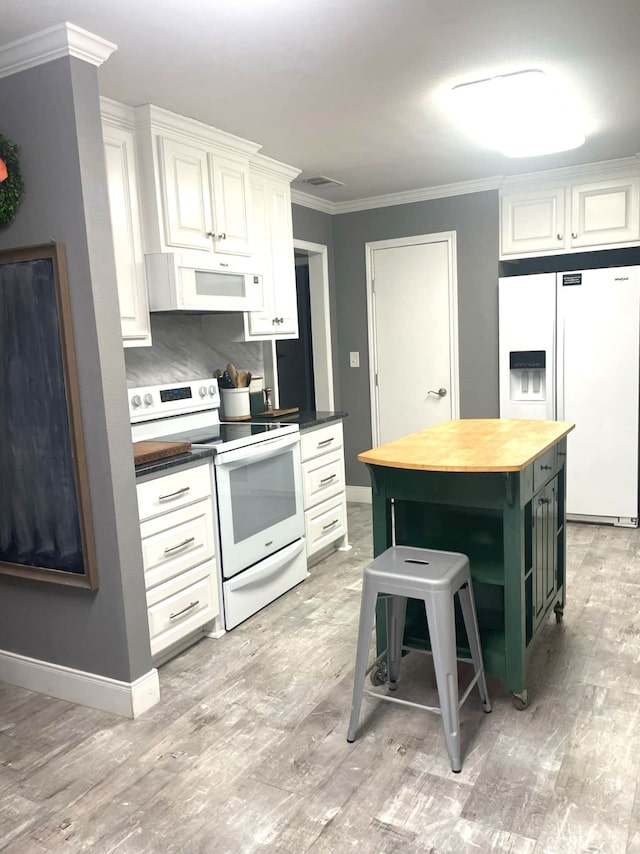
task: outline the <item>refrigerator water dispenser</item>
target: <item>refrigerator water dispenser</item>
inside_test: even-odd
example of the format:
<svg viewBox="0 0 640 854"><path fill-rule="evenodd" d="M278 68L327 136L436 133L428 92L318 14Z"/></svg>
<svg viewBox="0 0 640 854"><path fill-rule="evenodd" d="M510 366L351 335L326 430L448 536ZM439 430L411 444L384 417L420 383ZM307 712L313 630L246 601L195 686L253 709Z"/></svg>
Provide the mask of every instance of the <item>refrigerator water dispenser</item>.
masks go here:
<svg viewBox="0 0 640 854"><path fill-rule="evenodd" d="M510 380L510 400L520 402L534 401L539 402L545 401L546 397L546 352L543 350L529 351L510 351L509 356Z"/></svg>

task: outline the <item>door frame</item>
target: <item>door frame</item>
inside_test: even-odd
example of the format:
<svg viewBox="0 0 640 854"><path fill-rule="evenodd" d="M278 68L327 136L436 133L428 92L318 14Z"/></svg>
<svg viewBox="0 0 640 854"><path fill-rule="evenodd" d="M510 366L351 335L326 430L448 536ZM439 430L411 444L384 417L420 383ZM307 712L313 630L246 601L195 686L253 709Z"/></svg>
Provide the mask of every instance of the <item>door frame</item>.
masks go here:
<svg viewBox="0 0 640 854"><path fill-rule="evenodd" d="M329 284L328 265L328 249L326 245L295 239L293 240L294 249L307 254L309 267L309 280L311 311L312 343L316 408L320 411L334 411L335 403L334 393Z"/></svg>
<svg viewBox="0 0 640 854"><path fill-rule="evenodd" d="M430 243L446 242L448 259L449 325L451 375L451 386L450 393L452 418L459 418L459 353L458 330L457 263L456 231L443 232L369 242L365 243L366 287L368 339L372 446L376 447L380 444L379 431L379 405L376 380L378 371L375 326L374 280L373 273L374 252L379 249L394 248Z"/></svg>

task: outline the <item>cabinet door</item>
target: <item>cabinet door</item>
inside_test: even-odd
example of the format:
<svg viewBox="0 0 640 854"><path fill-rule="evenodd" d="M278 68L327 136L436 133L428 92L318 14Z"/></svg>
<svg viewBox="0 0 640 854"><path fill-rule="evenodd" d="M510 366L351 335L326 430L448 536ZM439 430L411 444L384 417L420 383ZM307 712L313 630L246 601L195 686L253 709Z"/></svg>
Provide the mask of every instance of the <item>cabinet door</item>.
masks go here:
<svg viewBox="0 0 640 854"><path fill-rule="evenodd" d="M565 250L565 192L564 187L533 192L505 194L501 198L501 256L524 255L545 252L557 252Z"/></svg>
<svg viewBox="0 0 640 854"><path fill-rule="evenodd" d="M207 156L206 152L198 148L164 137L159 137L160 177L164 208L165 241L168 246L212 251L213 247L211 233L213 228L211 214L211 203Z"/></svg>
<svg viewBox="0 0 640 854"><path fill-rule="evenodd" d="M213 248L216 253L248 256L252 254L252 220L250 206L251 195L249 169L248 165L209 153L209 170L214 208L214 226Z"/></svg>
<svg viewBox="0 0 640 854"><path fill-rule="evenodd" d="M290 188L288 184L274 184L270 190L270 204L272 272L278 336L286 335L292 337L298 337L297 291L296 287Z"/></svg>
<svg viewBox="0 0 640 854"><path fill-rule="evenodd" d="M104 125L103 133L109 204L122 332L124 346L151 346L150 320L144 270L144 261L138 197L134 133L122 128Z"/></svg>
<svg viewBox="0 0 640 854"><path fill-rule="evenodd" d="M558 520L557 477L535 495L533 499L533 521L532 536L533 558L533 622L535 627L544 616L547 608L554 597L557 589L557 552Z"/></svg>
<svg viewBox="0 0 640 854"><path fill-rule="evenodd" d="M571 248L630 242L637 242L640 238L640 178L634 177L572 186Z"/></svg>
<svg viewBox="0 0 640 854"><path fill-rule="evenodd" d="M298 337L297 299L294 262L290 189L288 184L256 176L251 185L256 258L262 263L261 271L263 275L263 309L259 312L251 312L248 316L247 332L249 338L255 336L261 338Z"/></svg>

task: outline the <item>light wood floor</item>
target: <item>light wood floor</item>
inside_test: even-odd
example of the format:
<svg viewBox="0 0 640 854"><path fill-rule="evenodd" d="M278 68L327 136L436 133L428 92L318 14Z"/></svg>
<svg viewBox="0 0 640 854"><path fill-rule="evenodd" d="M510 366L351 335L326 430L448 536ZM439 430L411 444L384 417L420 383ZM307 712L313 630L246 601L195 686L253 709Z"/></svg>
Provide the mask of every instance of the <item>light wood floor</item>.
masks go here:
<svg viewBox="0 0 640 854"><path fill-rule="evenodd" d="M134 722L7 686L0 686L0 850L14 854L85 851L238 854L243 851L288 854L419 852L426 854L574 854L640 854L640 535L639 531L570 524L567 608L563 625L548 621L530 666L530 707L518 713L500 682L489 680L494 712L484 716L474 691L463 710L463 771L457 776L450 772L438 717L386 703L365 700L359 737L352 746L346 742L362 566L371 558L370 507L349 505L351 552L333 555L316 567L307 581L220 640L204 640L160 669L162 702ZM429 657L412 654L406 665L432 689L433 675Z"/></svg>

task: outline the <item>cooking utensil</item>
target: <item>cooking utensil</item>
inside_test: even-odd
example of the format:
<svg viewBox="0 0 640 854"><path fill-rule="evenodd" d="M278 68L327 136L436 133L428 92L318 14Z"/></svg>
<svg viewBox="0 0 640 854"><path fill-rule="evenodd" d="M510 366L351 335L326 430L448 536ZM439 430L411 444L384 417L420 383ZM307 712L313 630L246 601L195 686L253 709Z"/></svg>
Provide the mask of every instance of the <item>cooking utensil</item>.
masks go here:
<svg viewBox="0 0 640 854"><path fill-rule="evenodd" d="M226 372L229 377L233 387L238 387L238 383L237 370L232 363L228 363L226 367Z"/></svg>
<svg viewBox="0 0 640 854"><path fill-rule="evenodd" d="M220 388L225 389L231 389L235 387L232 382L230 376L226 370L218 379L218 384Z"/></svg>
<svg viewBox="0 0 640 854"><path fill-rule="evenodd" d="M247 371L243 370L237 370L237 388L243 388L248 385L246 380L247 378Z"/></svg>
<svg viewBox="0 0 640 854"><path fill-rule="evenodd" d="M246 387L249 387L251 382L252 376L251 372L249 371L247 371L246 380Z"/></svg>

